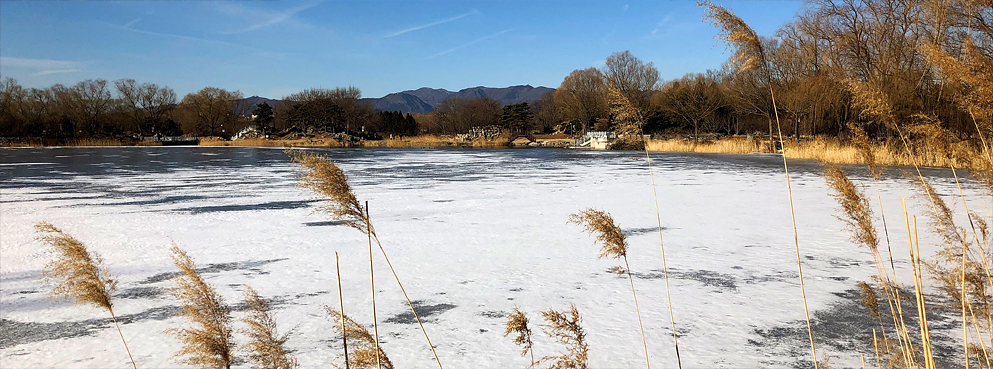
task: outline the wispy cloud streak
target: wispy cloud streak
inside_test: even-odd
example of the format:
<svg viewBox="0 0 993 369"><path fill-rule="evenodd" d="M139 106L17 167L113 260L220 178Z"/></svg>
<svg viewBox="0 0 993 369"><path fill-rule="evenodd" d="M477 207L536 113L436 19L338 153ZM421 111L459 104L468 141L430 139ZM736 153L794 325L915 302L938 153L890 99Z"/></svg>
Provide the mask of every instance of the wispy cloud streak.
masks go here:
<svg viewBox="0 0 993 369"><path fill-rule="evenodd" d="M483 41L497 37L504 34L512 31L517 28L511 28L477 39L458 46L452 48L429 56L424 59L430 59L450 53Z"/></svg>
<svg viewBox="0 0 993 369"><path fill-rule="evenodd" d="M390 33L385 35L384 38L389 38L404 34L410 32L434 26L450 22L472 15L481 14L478 10L473 10L473 11L445 19L422 25L408 28Z"/></svg>
<svg viewBox="0 0 993 369"><path fill-rule="evenodd" d="M245 46L225 41L200 38L196 37L175 34L150 31L126 27L108 23L103 23L111 27L137 33L154 36L180 39L205 43L209 43L243 48L248 48Z"/></svg>
<svg viewBox="0 0 993 369"><path fill-rule="evenodd" d="M139 17L129 22L122 27L125 28L129 28L133 25L138 22L143 18Z"/></svg>
<svg viewBox="0 0 993 369"><path fill-rule="evenodd" d="M80 69L68 69L64 70L44 70L31 74L31 76L40 76L54 74L68 73L79 72L82 70Z"/></svg>
<svg viewBox="0 0 993 369"><path fill-rule="evenodd" d="M235 34L253 31L280 23L290 19L299 12L309 9L321 4L321 2L311 2L313 3L308 3L294 7L286 11L267 15L264 21L254 24L246 28L234 31L227 32L223 32L223 34Z"/></svg>

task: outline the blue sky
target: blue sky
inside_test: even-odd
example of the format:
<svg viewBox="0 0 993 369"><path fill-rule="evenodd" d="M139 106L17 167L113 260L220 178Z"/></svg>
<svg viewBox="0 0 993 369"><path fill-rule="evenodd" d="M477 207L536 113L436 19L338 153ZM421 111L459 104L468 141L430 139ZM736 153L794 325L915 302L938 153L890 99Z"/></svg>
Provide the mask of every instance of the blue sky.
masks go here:
<svg viewBox="0 0 993 369"><path fill-rule="evenodd" d="M727 58L724 45L715 41L716 29L702 21L702 9L693 1L431 1L327 1L306 2L282 1L125 1L0 1L0 74L28 87L46 87L56 83L72 84L81 80L129 78L171 87L181 96L209 85L274 99L310 87L357 86L367 98L422 87L456 90L481 85L495 87L524 84L556 87L571 70L601 65L612 52L628 50L646 62L654 62L664 80L716 68ZM798 1L722 1L762 35L771 35L803 6Z"/></svg>

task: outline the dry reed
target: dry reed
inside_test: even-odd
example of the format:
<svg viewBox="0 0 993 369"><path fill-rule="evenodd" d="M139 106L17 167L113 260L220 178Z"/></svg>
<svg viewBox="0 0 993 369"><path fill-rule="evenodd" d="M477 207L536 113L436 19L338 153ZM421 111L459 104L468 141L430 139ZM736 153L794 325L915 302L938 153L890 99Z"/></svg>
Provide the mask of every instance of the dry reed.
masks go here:
<svg viewBox="0 0 993 369"><path fill-rule="evenodd" d="M521 353L522 357L530 354L532 368L535 364L533 349L532 332L528 325L529 321L525 314L515 307L509 316L504 335L506 337L512 334L516 334L513 339L514 343L522 348Z"/></svg>
<svg viewBox="0 0 993 369"><path fill-rule="evenodd" d="M297 360L289 355L284 346L288 339L288 334L278 335L275 319L272 315L271 307L253 288L246 286L244 294L246 302L249 308L249 316L240 320L248 326L241 331L248 336L249 341L246 345L245 350L248 354L249 359L255 364L255 368L262 369L291 369L299 366Z"/></svg>
<svg viewBox="0 0 993 369"><path fill-rule="evenodd" d="M168 331L180 340L182 347L175 355L179 362L203 368L230 368L234 359L233 353L235 345L232 339L230 308L224 303L223 299L213 286L205 282L198 273L194 261L175 242L171 248L173 262L181 273L176 279L176 287L172 292L182 305L182 315L192 324L192 328L171 329Z"/></svg>
<svg viewBox="0 0 993 369"><path fill-rule="evenodd" d="M542 313L543 318L548 322L549 326L545 329L545 333L560 343L567 345L566 354L554 356L547 356L540 359L537 364L552 362L548 369L587 369L589 345L586 341L586 334L581 325L581 317L575 305L571 305L567 313L560 312L550 309Z"/></svg>
<svg viewBox="0 0 993 369"><path fill-rule="evenodd" d="M319 210L326 212L335 220L343 220L345 224L366 234L371 241L375 241L403 295L440 369L444 368L424 327L383 246L377 235L367 212L363 213L363 208L354 195L343 171L329 158L323 155L308 153L297 150L288 149L287 153L293 161L304 169L304 173L298 178L298 186L309 189L317 193L324 203Z"/></svg>
<svg viewBox="0 0 993 369"><path fill-rule="evenodd" d="M286 150L293 162L303 168L304 172L298 179L298 186L315 192L323 203L317 210L326 213L333 219L343 221L347 225L364 233L368 231L367 224L361 204L353 194L346 175L330 158L323 155L310 153L298 150Z"/></svg>
<svg viewBox="0 0 993 369"><path fill-rule="evenodd" d="M48 279L57 283L50 294L56 298L70 301L77 304L90 304L106 309L112 318L134 368L136 365L125 340L115 315L111 298L111 294L116 288L116 282L111 276L108 269L103 265L103 260L98 254L90 252L82 242L47 222L40 222L35 225L39 240L49 245L57 255L53 260L46 264L43 275Z"/></svg>
<svg viewBox="0 0 993 369"><path fill-rule="evenodd" d="M599 258L609 257L614 259L623 258L625 265L626 273L629 279L637 316L645 353L646 367L650 368L650 362L646 339L639 306L627 257L628 245L622 230L609 213L593 209L587 209L570 216L569 222L583 226L586 232L597 236L597 240L602 246Z"/></svg>
<svg viewBox="0 0 993 369"><path fill-rule="evenodd" d="M872 223L872 212L868 201L863 192L856 188L840 168L832 164L827 164L824 175L828 184L834 191L832 195L842 207L843 213L846 217L837 217L843 220L852 232L852 242L868 247L875 256L878 252L879 239L875 228Z"/></svg>
<svg viewBox="0 0 993 369"><path fill-rule="evenodd" d="M722 6L708 2L697 3L706 8L704 18L720 29L719 37L735 50L729 62L738 73L753 70L761 72L768 86L781 149L788 195L796 255L796 262L803 306L814 368L818 369L817 357L807 303L802 266L802 258L799 245L799 237L797 229L788 162L788 152L783 137L770 70L762 42L755 31L744 22L741 18ZM772 142L772 116L769 116L769 135Z"/></svg>
<svg viewBox="0 0 993 369"><path fill-rule="evenodd" d="M345 358L347 366L353 369L368 369L372 368L389 369L393 369L393 364L381 347L377 343L372 335L367 328L357 323L353 319L339 311L326 306L323 306L329 317L336 320L334 326L338 333L343 335L343 339L351 344L351 349Z"/></svg>

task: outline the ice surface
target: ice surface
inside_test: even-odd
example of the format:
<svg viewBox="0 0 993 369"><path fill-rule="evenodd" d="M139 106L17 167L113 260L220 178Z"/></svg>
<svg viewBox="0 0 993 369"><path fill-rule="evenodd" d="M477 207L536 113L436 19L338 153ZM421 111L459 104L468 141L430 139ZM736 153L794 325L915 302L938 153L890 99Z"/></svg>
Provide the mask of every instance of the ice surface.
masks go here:
<svg viewBox="0 0 993 369"><path fill-rule="evenodd" d="M295 170L282 150L259 148L155 148L3 149L0 155L0 368L54 367L71 368L122 367L131 365L104 310L47 299L51 286L38 278L49 257L34 236L32 224L45 220L73 235L101 254L121 282L113 301L138 367L178 367L170 358L179 344L162 331L184 325L169 290L175 271L167 251L173 240L184 247L234 308L242 307L243 285L251 285L273 303L281 330L293 330L288 345L304 367L325 367L339 359L340 346L320 305L338 306L333 252L340 253L345 312L371 327L367 241L364 235L316 212L313 195L294 186ZM540 311L577 305L589 337L591 368L633 368L645 363L628 281L606 269L621 262L597 259L598 247L578 226L565 223L570 214L589 207L610 211L630 238L630 262L644 319L652 365L675 367L651 180L643 153L548 150L344 149L325 151L348 173L358 199L370 201L373 223L446 368L525 367L529 362L503 333L507 313L517 306L529 316L536 331L535 356L555 354L563 348L540 334ZM791 367L809 361L786 184L779 157L693 154L653 154L674 314L684 368ZM869 328L853 303L855 283L875 273L870 252L851 243L816 162L791 161L792 186L808 304L816 323L814 335L837 367L857 367ZM380 335L386 352L399 367L430 368L436 364L382 256L377 250L375 280ZM900 168L890 168L880 184L899 275L910 282L901 196L920 219L924 256L933 255L939 240L926 230L926 210ZM962 208L950 170L925 170L937 189L961 216ZM973 181L964 182L970 208L986 214L990 209ZM875 189L858 166L845 166L857 181L874 198Z"/></svg>

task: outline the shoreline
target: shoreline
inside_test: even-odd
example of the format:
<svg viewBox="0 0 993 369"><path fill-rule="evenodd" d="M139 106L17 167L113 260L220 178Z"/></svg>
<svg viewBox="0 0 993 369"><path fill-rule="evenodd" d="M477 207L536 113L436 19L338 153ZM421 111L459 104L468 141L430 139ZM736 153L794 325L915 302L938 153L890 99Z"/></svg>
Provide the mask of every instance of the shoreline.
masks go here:
<svg viewBox="0 0 993 369"><path fill-rule="evenodd" d="M523 149L571 148L581 150L590 150L572 147L572 139L565 135L538 135L532 144L522 138L509 143L505 137L488 140L462 141L452 137L421 135L396 139L387 139L372 141L344 142L331 138L313 138L289 140L245 139L229 141L205 138L197 146L256 147L362 148L412 148ZM651 139L646 142L647 151L653 152L736 154L781 154L770 150L766 140L755 139L751 140L741 137L724 137L726 138L696 140L681 138ZM865 164L855 146L837 138L827 137L816 137L811 139L791 140L785 142L787 159L806 159L838 164ZM891 147L883 143L878 143L872 148L878 165L913 166L948 168L967 168L967 163L962 163L938 150L927 150L912 156L908 155L905 149ZM133 141L129 142L113 139L87 139L64 142L59 145L45 145L41 139L34 139L38 144L31 143L1 142L0 147L5 148L34 147L113 147L136 146L164 146L158 142ZM605 151L633 151L618 149Z"/></svg>

